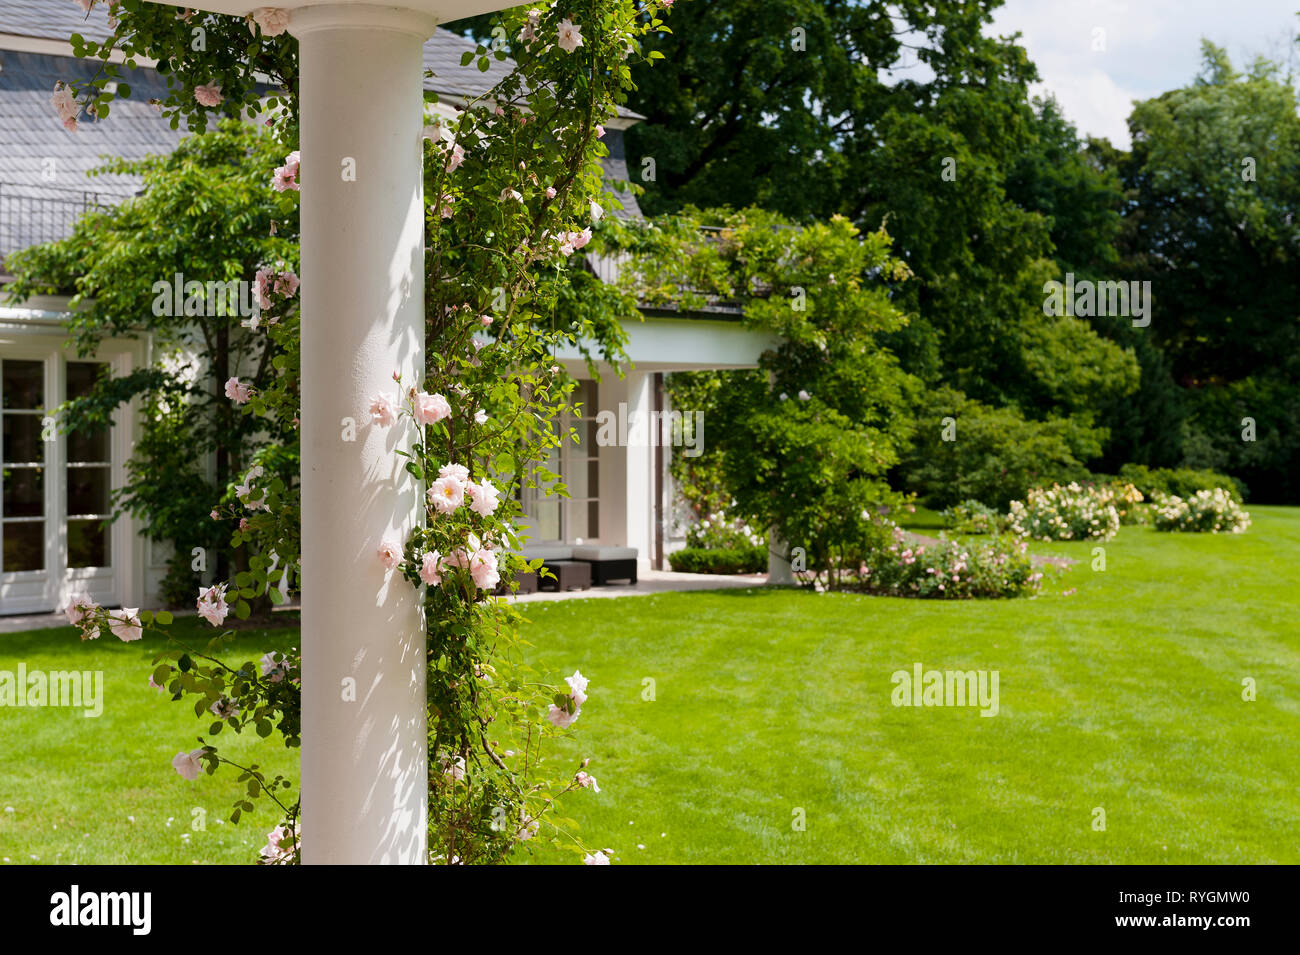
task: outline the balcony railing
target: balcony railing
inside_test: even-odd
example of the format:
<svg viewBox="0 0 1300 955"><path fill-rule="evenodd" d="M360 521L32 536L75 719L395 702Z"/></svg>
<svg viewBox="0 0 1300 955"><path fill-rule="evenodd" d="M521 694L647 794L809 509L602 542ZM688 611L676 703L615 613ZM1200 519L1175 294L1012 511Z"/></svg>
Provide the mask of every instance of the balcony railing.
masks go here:
<svg viewBox="0 0 1300 955"><path fill-rule="evenodd" d="M0 273L8 255L19 250L69 236L77 219L92 210L109 208L126 198L120 194L56 188L34 185L18 185L0 182Z"/></svg>

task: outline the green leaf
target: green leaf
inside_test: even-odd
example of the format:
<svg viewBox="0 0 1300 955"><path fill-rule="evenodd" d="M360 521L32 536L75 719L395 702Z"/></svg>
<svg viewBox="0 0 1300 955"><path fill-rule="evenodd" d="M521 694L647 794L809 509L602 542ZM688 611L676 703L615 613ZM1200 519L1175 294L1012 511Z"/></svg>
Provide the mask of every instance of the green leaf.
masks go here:
<svg viewBox="0 0 1300 955"><path fill-rule="evenodd" d="M169 625L173 623L173 616L171 612L163 610L165 611L159 611L155 616L156 623L160 625Z"/></svg>

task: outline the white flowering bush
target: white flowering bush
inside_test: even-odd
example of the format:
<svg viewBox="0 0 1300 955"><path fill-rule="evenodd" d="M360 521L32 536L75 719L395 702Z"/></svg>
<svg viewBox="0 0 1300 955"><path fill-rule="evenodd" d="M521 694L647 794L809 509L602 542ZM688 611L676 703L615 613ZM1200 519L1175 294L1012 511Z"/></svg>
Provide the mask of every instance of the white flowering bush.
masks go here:
<svg viewBox="0 0 1300 955"><path fill-rule="evenodd" d="M1029 492L1026 501L1011 501L1008 517L1008 528L1019 537L1045 541L1070 540L1109 540L1115 536L1120 526L1120 516L1114 502L1114 493L1108 489L1092 487L1086 488L1073 482L1068 485L1034 489Z"/></svg>
<svg viewBox="0 0 1300 955"><path fill-rule="evenodd" d="M1186 499L1175 495L1155 494L1153 523L1156 530L1176 532L1243 533L1251 524L1250 516L1233 498L1230 492L1225 488L1201 489Z"/></svg>
<svg viewBox="0 0 1300 955"><path fill-rule="evenodd" d="M730 550L747 549L764 545L765 537L747 524L744 520L721 511L715 511L706 515L697 523L691 526L687 532L687 547L714 550L723 549Z"/></svg>
<svg viewBox="0 0 1300 955"><path fill-rule="evenodd" d="M1029 595L1040 590L1043 573L1033 567L1025 541L998 535L981 541L943 540L931 543L910 541L900 529L894 528L892 543L869 553L858 569L857 589L884 595L944 599L995 598Z"/></svg>

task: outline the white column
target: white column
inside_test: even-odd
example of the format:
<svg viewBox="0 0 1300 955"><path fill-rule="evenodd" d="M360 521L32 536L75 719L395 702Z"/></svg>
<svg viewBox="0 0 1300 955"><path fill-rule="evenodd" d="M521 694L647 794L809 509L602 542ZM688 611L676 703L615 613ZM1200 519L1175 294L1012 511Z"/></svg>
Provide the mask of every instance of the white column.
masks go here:
<svg viewBox="0 0 1300 955"><path fill-rule="evenodd" d="M421 380L423 359L422 44L435 28L433 16L395 7L332 5L294 9L289 29L300 39L302 290L303 795L304 861L313 864L425 863L427 786L424 637L416 591L404 580L386 573L375 552L386 536L403 542L418 512L420 491L393 450L409 445L410 428L379 429L367 426L370 396L395 390L392 373L399 370L408 386ZM344 441L344 420L356 421L356 441ZM355 702L345 700L344 682L355 680Z"/></svg>

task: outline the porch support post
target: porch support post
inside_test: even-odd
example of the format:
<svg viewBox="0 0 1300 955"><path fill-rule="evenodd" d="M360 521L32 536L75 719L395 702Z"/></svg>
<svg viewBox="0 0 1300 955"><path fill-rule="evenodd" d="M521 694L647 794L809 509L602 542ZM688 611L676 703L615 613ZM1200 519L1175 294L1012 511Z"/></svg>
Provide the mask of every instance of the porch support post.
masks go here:
<svg viewBox="0 0 1300 955"><path fill-rule="evenodd" d="M406 388L423 380L422 45L437 25L433 15L393 6L329 4L293 9L289 30L300 40L302 303L302 744L303 861L312 864L426 863L427 782L424 633L417 590L382 566L376 551L385 538L403 542L418 512L420 489L394 450L409 448L411 428L371 428L368 413L371 395L397 393L392 372L400 371ZM355 440L348 440L348 419L355 423Z"/></svg>

